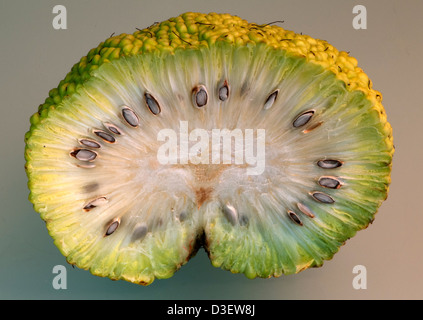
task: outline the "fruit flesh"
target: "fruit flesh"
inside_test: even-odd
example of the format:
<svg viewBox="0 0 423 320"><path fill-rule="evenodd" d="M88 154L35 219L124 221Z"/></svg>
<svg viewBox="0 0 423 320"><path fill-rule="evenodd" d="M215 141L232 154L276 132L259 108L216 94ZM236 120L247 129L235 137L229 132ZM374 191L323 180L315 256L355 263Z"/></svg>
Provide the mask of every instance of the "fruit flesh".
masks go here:
<svg viewBox="0 0 423 320"><path fill-rule="evenodd" d="M265 277L298 272L312 266L319 266L333 255L344 242L369 224L388 191L390 166L393 151L390 127L383 112L380 94L372 89L368 79L352 58L326 43L273 26L258 26L228 15L189 13L142 31L110 38L81 60L31 119L32 126L27 135L26 157L31 201L44 220L56 244L69 261L98 275L147 284L158 278L169 277L190 258L203 237L213 265L252 277ZM158 135L161 129L178 129L183 119L190 127L211 130L215 128L266 128L266 167L263 175L247 176L242 165L185 165L163 166L157 162ZM94 161L80 161L69 154L83 138L98 140L101 146ZM208 90L208 104L200 109L192 106L191 89L200 84ZM328 190L315 183L318 178L325 175L336 176L343 184L339 190ZM122 106L129 106L139 116L140 124L136 129L127 125L121 115ZM298 115L311 109L315 111L306 132L291 125ZM320 159L340 159L343 163L339 169L323 170L315 164ZM145 106L146 91L156 97L161 109L156 116ZM323 191L336 200L332 205L318 203L309 193ZM227 101L219 101L217 92L224 80L230 85ZM109 144L94 134L92 130L101 130L116 138L117 143ZM82 209L90 202L104 196L108 202L87 212ZM270 108L264 108L266 100L275 88L279 89L277 98ZM308 220L298 209L298 203L305 204L315 215ZM114 123L123 134L117 135L107 130L104 123ZM298 225L286 214L288 210L295 211L302 224ZM119 225L112 235L105 234L115 221ZM189 70L188 76L180 70Z"/></svg>

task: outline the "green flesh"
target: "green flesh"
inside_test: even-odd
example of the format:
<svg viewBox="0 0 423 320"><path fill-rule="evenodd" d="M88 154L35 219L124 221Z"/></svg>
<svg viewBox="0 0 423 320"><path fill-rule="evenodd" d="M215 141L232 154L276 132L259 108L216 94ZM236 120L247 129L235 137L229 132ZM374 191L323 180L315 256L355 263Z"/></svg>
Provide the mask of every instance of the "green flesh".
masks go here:
<svg viewBox="0 0 423 320"><path fill-rule="evenodd" d="M44 220L51 235L68 261L97 275L149 284L153 279L170 277L203 244L208 251L213 265L252 277L265 277L296 273L308 267L319 266L333 255L346 240L368 225L385 196L389 182L388 151L381 137L378 116L371 113L371 104L361 91L347 91L343 82L321 67L264 45L238 47L227 44L220 44L210 49L177 51L172 55L154 53L120 59L103 65L71 96L58 105L31 133L27 146L27 167L32 201ZM247 176L243 166L221 164L198 167L194 165L162 165L157 163L158 134L161 129L171 128L179 132L180 121L187 121L190 128L266 129L266 166L263 174ZM76 165L83 163L69 155L81 138L91 138L101 144L94 168L81 168ZM115 136L117 143L107 144L93 134L92 129L104 129L104 122L115 124L122 132L122 136ZM200 83L208 89L209 101L205 108L193 108L190 90ZM140 127L130 128L120 114L124 104L133 109L140 119ZM317 180L326 175L338 177L344 183L340 189L332 190L318 185ZM316 110L312 120L303 128L294 128L292 124L298 114L311 109ZM162 111L157 117L149 111L144 101L144 92L150 92L158 101ZM228 202L247 223L231 222L223 213L223 206ZM315 164L320 159L337 159L343 162L342 168L322 169ZM314 191L322 191L336 199L334 204L319 203L309 195ZM218 86L225 80L230 84L229 100L222 102L217 99ZM87 212L82 209L88 201L100 196L107 196L108 202ZM133 240L134 229L143 223L149 230L142 240ZM277 88L280 94L270 109L263 110L264 101ZM109 236L104 236L108 226L117 216L121 220L118 229ZM298 202L310 208L316 217L309 218L297 209ZM295 224L287 214L288 209L296 212L303 225ZM307 133L301 131L321 121L322 125ZM178 215L187 212L187 216L182 222ZM87 192L90 184L96 186L95 191ZM198 194L206 190L207 195L200 199Z"/></svg>

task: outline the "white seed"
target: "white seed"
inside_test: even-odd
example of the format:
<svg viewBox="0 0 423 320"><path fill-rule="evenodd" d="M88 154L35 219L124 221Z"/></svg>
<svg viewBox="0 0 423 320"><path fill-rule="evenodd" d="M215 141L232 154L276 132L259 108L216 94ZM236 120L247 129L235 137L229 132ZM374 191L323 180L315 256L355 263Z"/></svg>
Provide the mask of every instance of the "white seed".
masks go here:
<svg viewBox="0 0 423 320"><path fill-rule="evenodd" d="M79 142L81 144L88 147L93 148L100 148L101 146L100 144L93 140L89 139L80 139Z"/></svg>
<svg viewBox="0 0 423 320"><path fill-rule="evenodd" d="M72 156L81 161L92 161L97 157L97 153L93 151L85 149L77 149L70 153L71 155Z"/></svg>
<svg viewBox="0 0 423 320"><path fill-rule="evenodd" d="M317 163L318 166L324 169L332 169L340 167L343 163L341 161L329 159L330 160L319 160Z"/></svg>
<svg viewBox="0 0 423 320"><path fill-rule="evenodd" d="M112 133L117 135L121 135L122 133L120 129L116 126L112 124L108 123L104 123L103 125L104 125L106 129L107 129Z"/></svg>
<svg viewBox="0 0 423 320"><path fill-rule="evenodd" d="M144 95L145 101L146 104L149 109L154 115L158 115L161 111L161 110L160 106L158 102L150 93L146 92Z"/></svg>
<svg viewBox="0 0 423 320"><path fill-rule="evenodd" d="M270 109L273 105L278 95L279 89L278 89L271 93L265 102L263 109L266 110Z"/></svg>
<svg viewBox="0 0 423 320"><path fill-rule="evenodd" d="M293 123L293 126L297 128L305 125L309 122L314 114L315 111L314 110L311 110L304 112L296 117L296 118Z"/></svg>
<svg viewBox="0 0 423 320"><path fill-rule="evenodd" d="M222 210L224 215L229 222L233 225L235 225L238 219L238 215L237 211L232 205L228 204L227 204L223 206Z"/></svg>
<svg viewBox="0 0 423 320"><path fill-rule="evenodd" d="M322 176L324 177L319 178L318 182L319 184L320 185L324 187L333 189L337 189L341 187L341 182L334 177Z"/></svg>
<svg viewBox="0 0 423 320"><path fill-rule="evenodd" d="M228 99L229 95L229 87L227 82L226 79L224 83L219 89L218 95L219 99L219 100L224 101Z"/></svg>
<svg viewBox="0 0 423 320"><path fill-rule="evenodd" d="M105 141L109 143L114 143L116 140L113 136L108 133L99 130L95 130L94 133L99 137Z"/></svg>
<svg viewBox="0 0 423 320"><path fill-rule="evenodd" d="M295 212L291 211L288 211L288 214L292 221L293 221L297 224L301 226L304 224L302 222Z"/></svg>
<svg viewBox="0 0 423 320"><path fill-rule="evenodd" d="M208 94L205 86L203 85L198 85L200 86L196 86L192 91L192 98L194 106L201 108L202 107L206 105L208 101Z"/></svg>
<svg viewBox="0 0 423 320"><path fill-rule="evenodd" d="M122 115L123 117L129 125L133 127L137 127L139 124L139 119L137 115L133 110L128 107L125 106L122 110Z"/></svg>
<svg viewBox="0 0 423 320"><path fill-rule="evenodd" d="M335 202L333 198L330 196L324 193L320 192L314 192L310 194L313 196L311 197L317 201L323 203L330 204Z"/></svg>
<svg viewBox="0 0 423 320"><path fill-rule="evenodd" d="M119 227L120 221L121 220L117 219L115 220L111 223L109 225L106 230L105 236L108 236L115 232L118 227Z"/></svg>

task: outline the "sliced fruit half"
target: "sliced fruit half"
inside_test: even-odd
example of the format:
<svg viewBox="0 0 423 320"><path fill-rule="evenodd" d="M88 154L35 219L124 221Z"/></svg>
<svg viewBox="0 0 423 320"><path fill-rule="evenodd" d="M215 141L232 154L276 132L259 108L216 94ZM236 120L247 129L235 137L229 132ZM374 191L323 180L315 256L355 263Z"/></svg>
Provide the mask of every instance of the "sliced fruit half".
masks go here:
<svg viewBox="0 0 423 320"><path fill-rule="evenodd" d="M50 234L68 262L89 270L96 275L149 285L155 278L169 278L202 247L206 249L213 265L254 278L296 273L307 268L320 266L337 252L342 244L371 223L378 208L387 197L393 152L392 131L381 103L382 98L355 59L324 41L295 33L274 25L257 25L228 14L186 13L130 35L124 34L107 39L81 59L31 118L31 129L26 135L26 166L31 203L46 223Z"/></svg>

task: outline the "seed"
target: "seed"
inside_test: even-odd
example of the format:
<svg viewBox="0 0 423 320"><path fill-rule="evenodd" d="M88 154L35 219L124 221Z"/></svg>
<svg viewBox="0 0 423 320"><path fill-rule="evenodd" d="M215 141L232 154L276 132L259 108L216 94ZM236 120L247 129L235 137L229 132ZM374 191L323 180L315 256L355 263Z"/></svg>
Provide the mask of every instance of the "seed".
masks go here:
<svg viewBox="0 0 423 320"><path fill-rule="evenodd" d="M304 224L302 222L295 212L291 211L288 211L288 214L292 221L293 221L297 224L301 226Z"/></svg>
<svg viewBox="0 0 423 320"><path fill-rule="evenodd" d="M227 82L226 79L222 87L221 86L218 93L219 99L219 100L224 101L228 99L229 95L229 87Z"/></svg>
<svg viewBox="0 0 423 320"><path fill-rule="evenodd" d="M297 203L297 206L300 211L306 215L311 218L314 218L315 216L311 210L310 208L303 204L299 203Z"/></svg>
<svg viewBox="0 0 423 320"><path fill-rule="evenodd" d="M93 151L85 149L76 149L70 153L70 155L81 161L92 161L97 157L97 153Z"/></svg>
<svg viewBox="0 0 423 320"><path fill-rule="evenodd" d="M119 219L116 220L115 219L112 223L111 222L107 228L105 235L106 236L108 236L115 232L118 227L120 223Z"/></svg>
<svg viewBox="0 0 423 320"><path fill-rule="evenodd" d="M136 225L134 231L132 235L132 239L133 241L137 240L141 240L146 236L148 232L148 228L146 224L145 223L141 223Z"/></svg>
<svg viewBox="0 0 423 320"><path fill-rule="evenodd" d="M133 127L137 127L139 124L139 119L135 112L131 109L125 106L122 110L122 115L123 117L129 125Z"/></svg>
<svg viewBox="0 0 423 320"><path fill-rule="evenodd" d="M335 160L331 160L331 159L329 160L319 160L317 163L318 166L324 169L331 169L341 167L343 163L341 161Z"/></svg>
<svg viewBox="0 0 423 320"><path fill-rule="evenodd" d="M150 93L146 92L144 95L145 100L146 104L149 109L154 115L158 115L161 111L161 110L160 106L158 102Z"/></svg>
<svg viewBox="0 0 423 320"><path fill-rule="evenodd" d="M103 131L97 130L93 132L97 135L97 136L101 138L105 141L109 143L114 143L116 140L113 136Z"/></svg>
<svg viewBox="0 0 423 320"><path fill-rule="evenodd" d="M205 86L201 85L194 87L194 89L192 91L192 95L193 103L195 106L200 108L206 105L208 101L208 94L206 89Z"/></svg>
<svg viewBox="0 0 423 320"><path fill-rule="evenodd" d="M100 148L101 146L100 144L93 140L89 139L80 139L79 142L81 144L88 147L93 148Z"/></svg>
<svg viewBox="0 0 423 320"><path fill-rule="evenodd" d="M334 177L330 177L324 176L320 178L318 182L320 185L324 187L333 189L337 189L341 187L341 183Z"/></svg>
<svg viewBox="0 0 423 320"><path fill-rule="evenodd" d="M235 225L237 221L238 217L238 214L236 210L232 205L228 204L227 204L223 206L222 210L224 215L229 222L233 225Z"/></svg>
<svg viewBox="0 0 423 320"><path fill-rule="evenodd" d="M111 132L117 135L121 135L122 133L119 128L112 124L108 123L104 123L104 125L106 128L107 129Z"/></svg>
<svg viewBox="0 0 423 320"><path fill-rule="evenodd" d="M178 219L182 222L186 220L188 216L188 213L186 211L182 211L179 215Z"/></svg>
<svg viewBox="0 0 423 320"><path fill-rule="evenodd" d="M305 112L304 112L297 116L293 123L293 125L295 128L303 126L309 122L314 114L315 111L314 110L310 110Z"/></svg>
<svg viewBox="0 0 423 320"><path fill-rule="evenodd" d="M108 201L106 197L101 197L97 198L88 202L83 208L84 210L88 211L96 207L106 204Z"/></svg>
<svg viewBox="0 0 423 320"><path fill-rule="evenodd" d="M333 198L330 196L324 193L320 192L313 192L311 194L314 199L319 202L324 203L330 204L335 202Z"/></svg>
<svg viewBox="0 0 423 320"><path fill-rule="evenodd" d="M99 183L95 182L90 184L89 184L83 187L84 192L86 193L90 193L96 191L99 187Z"/></svg>
<svg viewBox="0 0 423 320"><path fill-rule="evenodd" d="M269 95L264 105L264 110L270 109L274 103L278 95L279 89L278 89Z"/></svg>
<svg viewBox="0 0 423 320"><path fill-rule="evenodd" d="M242 226L247 226L249 222L249 218L245 215L241 215L239 219L239 224Z"/></svg>

